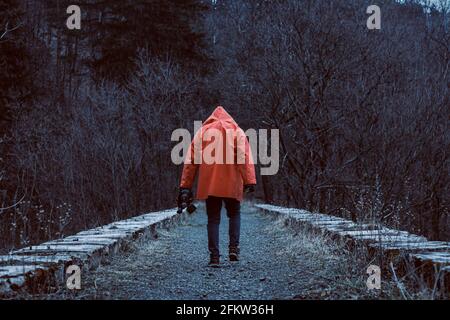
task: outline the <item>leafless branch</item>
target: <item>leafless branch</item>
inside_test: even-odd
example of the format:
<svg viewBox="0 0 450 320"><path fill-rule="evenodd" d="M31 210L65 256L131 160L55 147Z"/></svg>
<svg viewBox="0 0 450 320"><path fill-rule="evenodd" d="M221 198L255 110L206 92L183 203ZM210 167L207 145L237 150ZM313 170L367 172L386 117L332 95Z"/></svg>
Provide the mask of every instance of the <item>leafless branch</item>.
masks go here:
<svg viewBox="0 0 450 320"><path fill-rule="evenodd" d="M10 28L9 27L9 22L6 23L3 33L0 36L0 41L5 38L7 34L12 32L18 29L19 27L20 29L21 24L18 24L17 26Z"/></svg>
<svg viewBox="0 0 450 320"><path fill-rule="evenodd" d="M2 211L10 209L15 207L21 203L25 197L26 195L24 194L21 199L14 204L10 206L1 208L0 207L0 211Z"/></svg>

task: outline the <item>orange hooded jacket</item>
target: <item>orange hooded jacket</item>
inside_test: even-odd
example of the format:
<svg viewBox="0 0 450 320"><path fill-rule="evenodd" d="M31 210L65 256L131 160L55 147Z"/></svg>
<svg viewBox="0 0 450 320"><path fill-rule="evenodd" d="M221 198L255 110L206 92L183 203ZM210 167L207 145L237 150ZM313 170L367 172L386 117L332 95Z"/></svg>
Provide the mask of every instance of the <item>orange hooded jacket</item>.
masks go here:
<svg viewBox="0 0 450 320"><path fill-rule="evenodd" d="M256 184L255 170L249 142L243 131L223 107L218 106L207 120L203 124L201 128L196 134L192 142L184 163L180 186L182 188L187 188L191 189L197 172L198 171L197 199L202 200L212 196L231 198L241 201L243 198L243 186Z"/></svg>

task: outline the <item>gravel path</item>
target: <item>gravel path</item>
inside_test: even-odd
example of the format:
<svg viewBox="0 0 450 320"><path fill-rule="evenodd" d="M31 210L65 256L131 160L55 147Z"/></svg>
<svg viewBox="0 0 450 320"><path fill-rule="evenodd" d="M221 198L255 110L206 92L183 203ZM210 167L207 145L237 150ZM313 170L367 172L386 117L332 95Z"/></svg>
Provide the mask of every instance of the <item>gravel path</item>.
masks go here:
<svg viewBox="0 0 450 320"><path fill-rule="evenodd" d="M241 262L228 262L228 219L223 208L220 234L221 268L211 268L207 266L209 255L207 248L206 214L202 208L182 225L169 231L162 231L157 240L149 240L125 255L117 256L107 265L88 275L83 275L84 289L80 293L84 298L109 299L263 299L290 299L315 287L321 287L320 280L310 275L315 273L306 257L291 255L289 251L290 245L284 229L274 227L274 221L258 213L253 207L246 206L242 207L241 237Z"/></svg>

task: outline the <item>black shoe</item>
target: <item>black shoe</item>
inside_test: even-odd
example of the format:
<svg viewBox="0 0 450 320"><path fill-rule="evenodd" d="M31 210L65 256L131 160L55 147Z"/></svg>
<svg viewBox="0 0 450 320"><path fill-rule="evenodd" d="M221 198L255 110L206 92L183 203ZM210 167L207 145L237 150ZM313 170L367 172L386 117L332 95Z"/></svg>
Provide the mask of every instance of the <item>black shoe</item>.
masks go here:
<svg viewBox="0 0 450 320"><path fill-rule="evenodd" d="M235 262L235 261L239 261L239 248L237 247L230 247L229 250L229 260Z"/></svg>
<svg viewBox="0 0 450 320"><path fill-rule="evenodd" d="M211 256L210 258L209 267L218 268L220 267L220 260L219 256Z"/></svg>

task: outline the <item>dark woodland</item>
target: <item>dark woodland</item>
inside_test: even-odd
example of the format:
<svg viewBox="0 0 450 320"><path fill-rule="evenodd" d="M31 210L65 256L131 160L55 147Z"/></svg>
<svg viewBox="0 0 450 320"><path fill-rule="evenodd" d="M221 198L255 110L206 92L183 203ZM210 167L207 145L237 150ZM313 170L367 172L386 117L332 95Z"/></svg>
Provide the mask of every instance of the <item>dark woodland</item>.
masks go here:
<svg viewBox="0 0 450 320"><path fill-rule="evenodd" d="M434 240L450 240L449 198L450 106L449 95L450 61L450 4L444 0L440 7L409 1L377 0L382 12L382 30L368 30L366 26L368 1L292 0L220 0L216 1L184 0L127 0L115 1L81 0L76 2L82 9L82 30L68 30L66 26L68 0L0 0L0 252L72 234L78 231L154 210L175 207L181 168L170 161L172 131L177 128L193 129L193 121L205 119L217 105L223 105L243 128L280 129L280 170L276 176L259 176L256 197L261 201L346 217L359 222L374 221L422 235Z"/></svg>

